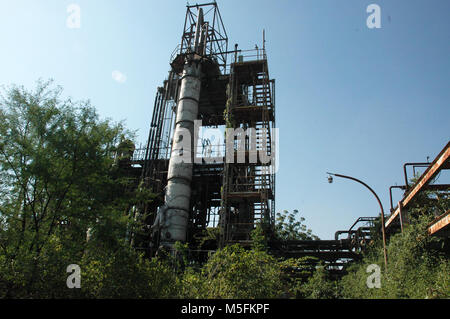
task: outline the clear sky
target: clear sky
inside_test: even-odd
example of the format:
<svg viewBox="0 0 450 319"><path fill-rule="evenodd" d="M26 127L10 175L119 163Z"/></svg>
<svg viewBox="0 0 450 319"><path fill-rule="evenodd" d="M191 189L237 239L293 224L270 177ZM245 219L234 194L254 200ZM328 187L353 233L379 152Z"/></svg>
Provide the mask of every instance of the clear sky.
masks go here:
<svg viewBox="0 0 450 319"><path fill-rule="evenodd" d="M371 186L381 198L385 211L389 210L388 186L403 182L402 163L432 160L450 139L450 0L344 0L282 0L223 0L218 2L230 41L230 48L237 42L243 50L262 43L262 29L266 30L266 43L271 77L276 79L277 126L280 130L280 169L276 180L277 211L298 209L306 219L306 224L322 239L332 238L337 229L347 229L358 216L376 216L379 212L378 205L370 193L360 185L351 181L338 179L328 185L325 172L329 171L357 177ZM138 130L139 141L146 142L156 89L167 75L170 55L180 41L187 1L118 0L0 0L0 85L22 84L31 89L38 78L52 78L74 99L90 99L100 115L117 121L124 120L129 129ZM381 7L381 29L368 29L366 7L373 2ZM73 3L80 7L80 28L67 28L68 6ZM439 182L449 182L448 176L442 175ZM396 191L395 202L400 199L400 193Z"/></svg>

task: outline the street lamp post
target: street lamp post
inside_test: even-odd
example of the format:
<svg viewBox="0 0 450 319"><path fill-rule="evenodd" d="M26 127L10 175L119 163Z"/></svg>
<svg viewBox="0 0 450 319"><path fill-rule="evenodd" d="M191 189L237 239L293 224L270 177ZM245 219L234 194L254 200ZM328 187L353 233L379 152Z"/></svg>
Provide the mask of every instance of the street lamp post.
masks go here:
<svg viewBox="0 0 450 319"><path fill-rule="evenodd" d="M384 214L384 210L381 202L378 196L372 188L370 187L365 183L353 177L332 173L327 172L328 176L329 174L328 181L330 183L334 182L332 176L334 176L352 180L357 182L363 185L370 190L375 197L380 207L381 211L382 234L383 240L383 247L384 255L385 267L387 271L387 261L386 240L385 227Z"/></svg>

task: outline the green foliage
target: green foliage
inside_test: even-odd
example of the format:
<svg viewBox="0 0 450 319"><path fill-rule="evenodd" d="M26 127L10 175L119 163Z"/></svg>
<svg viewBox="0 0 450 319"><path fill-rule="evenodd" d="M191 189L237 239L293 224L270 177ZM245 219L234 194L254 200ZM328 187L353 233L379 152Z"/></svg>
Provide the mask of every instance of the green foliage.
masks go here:
<svg viewBox="0 0 450 319"><path fill-rule="evenodd" d="M300 258L294 258L282 259L278 261L281 270L283 275L282 280L284 293L283 298L305 298L304 288L307 281L315 272L315 265L317 265L319 261L316 257L302 257Z"/></svg>
<svg viewBox="0 0 450 319"><path fill-rule="evenodd" d="M200 233L195 236L195 240L197 241L197 248L199 249L203 249L213 246L211 247L216 247L220 237L220 228L218 227L208 227Z"/></svg>
<svg viewBox="0 0 450 319"><path fill-rule="evenodd" d="M445 246L446 240L428 234L427 229L434 217L448 211L450 204L448 194L434 191L424 191L416 195L408 207L407 221L404 225L404 231L391 236L387 245L388 265L388 270L384 269L383 249L381 240L377 240L373 246L366 252L362 262L351 267L348 274L341 280L341 288L342 296L346 298L450 298L449 272L450 264ZM368 274L365 269L371 264L379 265L383 270L381 276L381 288L368 289L366 282Z"/></svg>
<svg viewBox="0 0 450 319"><path fill-rule="evenodd" d="M260 298L277 298L283 294L281 280L282 273L279 266L275 259L263 251L255 250L246 250L238 245L229 246L217 251L208 261L200 271L188 270L184 275L182 297L187 298L243 298L247 299Z"/></svg>
<svg viewBox="0 0 450 319"><path fill-rule="evenodd" d="M189 265L189 247L188 243L182 243L178 241L177 241L174 246L175 251L175 255L172 259L172 265L178 270L182 270L187 266Z"/></svg>
<svg viewBox="0 0 450 319"><path fill-rule="evenodd" d="M235 127L235 121L231 113L232 103L232 99L230 98L228 98L226 102L226 106L224 111L223 113L223 117L225 121L226 125L226 128L231 128ZM226 135L226 130L225 132L225 137Z"/></svg>
<svg viewBox="0 0 450 319"><path fill-rule="evenodd" d="M384 268L382 245L378 243L366 256L361 263L355 265L349 269L349 274L344 277L341 282L341 289L343 297L348 298L450 298L450 292L448 276L450 265L448 258L435 248L439 239L428 236L426 229L431 219L430 216L421 216L405 228L403 233L399 233L392 236L387 247L388 257L388 272ZM383 270L381 276L381 288L375 288L369 289L365 283L369 274L365 271L370 264L378 264Z"/></svg>
<svg viewBox="0 0 450 319"><path fill-rule="evenodd" d="M157 262L145 260L131 250L126 239L139 225L127 213L138 200L151 199L151 195L141 191L127 191L128 180L114 163L115 148L123 137L133 138L120 124L114 124L107 120L101 120L88 102L73 102L69 99L61 100L61 88L52 88L51 82L38 82L37 88L33 93L15 85L3 93L0 106L0 297L20 298L137 297L168 297L172 292L175 280L166 266ZM82 272L82 289L68 289L66 285L67 274L66 269L69 264L79 264Z"/></svg>
<svg viewBox="0 0 450 319"><path fill-rule="evenodd" d="M424 190L416 195L408 206L408 212L412 218L416 218L423 215L430 216L438 216L450 210L450 200L448 192L442 192L436 191ZM412 183L416 183L418 179L417 177L412 179Z"/></svg>
<svg viewBox="0 0 450 319"><path fill-rule="evenodd" d="M281 240L318 240L319 238L312 234L312 230L307 228L307 226L303 224L306 218L302 217L298 218L297 215L299 214L298 210L294 210L291 214L286 210L281 213L280 212L276 214L275 233L276 237Z"/></svg>
<svg viewBox="0 0 450 319"><path fill-rule="evenodd" d="M257 251L267 251L268 247L267 236L264 231L263 225L260 224L259 223L251 233L252 247L252 248Z"/></svg>
<svg viewBox="0 0 450 319"><path fill-rule="evenodd" d="M323 266L319 266L310 278L304 283L298 284L296 288L297 297L311 299L335 299L340 297L338 282L329 277L329 273L325 270Z"/></svg>
<svg viewBox="0 0 450 319"><path fill-rule="evenodd" d="M82 275L81 292L84 297L91 298L172 298L177 295L178 285L178 281L177 276L170 264L156 259L149 260L144 258L131 249L124 247L114 252L106 251L98 251L93 247L83 258L80 265L83 272Z"/></svg>

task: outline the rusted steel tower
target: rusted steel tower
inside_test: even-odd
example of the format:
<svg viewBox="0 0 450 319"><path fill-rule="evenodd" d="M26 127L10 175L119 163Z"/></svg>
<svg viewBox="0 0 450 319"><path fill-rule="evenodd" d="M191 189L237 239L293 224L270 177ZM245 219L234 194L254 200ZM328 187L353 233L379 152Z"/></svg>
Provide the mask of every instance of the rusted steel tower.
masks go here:
<svg viewBox="0 0 450 319"><path fill-rule="evenodd" d="M181 42L171 56L169 74L162 87L157 90L148 141L145 149L137 150L132 161L136 170L140 170L143 185L160 196L159 200L143 204L140 212L148 216L147 223L151 228L152 247L164 246L170 249L176 241L193 241L208 228L219 230L217 244L222 245L235 242L243 244L250 242L250 233L260 221L269 231L274 224L275 194L276 140L275 117L275 81L270 79L264 41L262 47L244 51L235 46L234 50L228 51L228 37L216 2L202 5L188 5Z"/></svg>
<svg viewBox="0 0 450 319"><path fill-rule="evenodd" d="M353 228L359 220L348 230L337 232L335 240L281 240L273 234L275 221L275 174L278 163L277 140L277 130L275 126L275 82L269 75L264 32L262 45L251 50L239 50L237 44L229 51L228 37L216 2L199 5L188 5L180 44L176 48L170 58L170 69L167 78L157 90L148 138L146 146L135 151L133 157L124 164L138 187L143 187L158 195L156 199L136 206L135 214L144 216L147 227L146 235L131 234L135 249L144 249L150 257L162 247L171 251L176 241L189 242L191 257L206 261L207 253L228 244L238 243L244 246L251 244L251 231L260 223L268 236L268 247L273 255L285 258L291 257L314 256L326 262L330 269L342 271L349 260L358 259L358 251L371 239L367 227ZM347 238L339 239L341 234L348 234ZM311 261L312 268L317 261Z"/></svg>

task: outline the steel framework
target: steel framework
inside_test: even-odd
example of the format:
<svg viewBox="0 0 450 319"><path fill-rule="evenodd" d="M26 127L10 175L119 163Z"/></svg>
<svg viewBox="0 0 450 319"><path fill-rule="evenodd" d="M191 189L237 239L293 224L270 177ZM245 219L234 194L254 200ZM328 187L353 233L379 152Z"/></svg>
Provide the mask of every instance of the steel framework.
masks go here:
<svg viewBox="0 0 450 319"><path fill-rule="evenodd" d="M176 127L180 124L177 113L180 109L183 71L188 63L196 63L201 67L200 92L196 119L201 121L201 126L193 128L197 135L193 142L193 153L192 178L189 182L191 190L190 194L186 235L186 241L193 242L209 228L219 229L218 245L239 242L245 245L250 241L250 233L257 223L263 223L269 231L274 221L275 199L275 180L274 161L250 160L252 152L264 153L267 158L274 159L275 97L275 81L269 78L268 65L264 42L261 48L246 51L235 49L228 52L228 39L217 4L209 3L200 5L188 5L180 44L170 58L170 69L168 77L157 91L147 144L144 149L137 150L130 164L136 171L140 170L141 182L146 188L158 195L157 200L140 205L140 214L146 216L146 224L154 226L158 213L167 201L167 185L171 177L169 163L174 151ZM150 241L145 241L139 245L154 251L161 243L161 232L159 228L151 237ZM211 129L218 133L214 141L203 133ZM237 161L241 150L244 155L244 161Z"/></svg>
<svg viewBox="0 0 450 319"><path fill-rule="evenodd" d="M251 231L260 223L269 239L268 245L274 255L282 257L314 256L326 262L328 268L337 271L343 270L347 262L358 258L358 252L370 242L370 229L366 226L353 229L358 222L372 222L372 219L359 219L349 230L337 232L335 240L306 240L280 241L272 235L275 222L275 175L276 171L275 80L270 78L264 32L262 47L249 50L240 50L236 44L234 50L228 51L228 39L216 2L202 5L188 6L181 41L170 58L170 71L162 86L157 89L147 144L143 149L137 149L128 165L131 176L139 176L140 185L158 195L154 200L142 203L137 207L138 213L146 218L147 234L135 241L135 247L143 249L151 256L163 245L170 248L172 238L166 234L171 231L166 225L176 214L177 232L186 225L185 239L190 245L190 255L203 260L206 254L222 246L237 243L248 247L251 243ZM182 198L189 194L187 221L183 221L184 211L168 212L167 201L168 186L171 179L179 179L169 161L180 152L187 151L192 154L193 165L181 166L184 181L178 186L184 188L187 183L191 189L183 193ZM199 96L186 98L185 86L186 68L194 64L201 70ZM182 125L199 134L192 142L193 151L180 149L177 129ZM192 127L191 122L183 122L186 99L195 110L195 117L202 125ZM347 238L339 239L342 234L347 234Z"/></svg>

